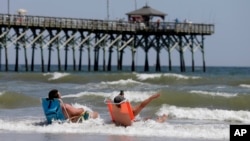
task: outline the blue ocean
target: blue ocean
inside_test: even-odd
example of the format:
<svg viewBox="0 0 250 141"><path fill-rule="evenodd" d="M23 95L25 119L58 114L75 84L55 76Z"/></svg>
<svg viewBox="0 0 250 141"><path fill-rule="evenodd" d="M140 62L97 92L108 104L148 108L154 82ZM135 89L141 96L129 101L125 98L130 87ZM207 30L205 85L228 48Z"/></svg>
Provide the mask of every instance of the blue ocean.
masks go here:
<svg viewBox="0 0 250 141"><path fill-rule="evenodd" d="M180 72L179 67L175 67L171 72L165 67L162 72L155 72L154 67L150 67L150 72L143 72L143 67L139 67L136 72L130 72L130 66L123 67L124 71L110 71L112 72L101 71L97 72L84 70L80 72L76 71L58 72L55 65L53 72L41 72L38 65L34 72L27 72L23 70L16 72L12 71L6 72L3 69L0 73L0 138L5 141L12 140L24 141L29 140L43 141L94 140L154 140L158 141L163 140L185 141L187 140L194 141L229 140L229 128L231 124L250 124L250 67L207 67L204 73L202 67L196 67L194 72L187 66L187 72ZM63 101L72 105L99 112L100 116L98 119L92 119L79 123L54 123L50 125L45 124L45 117L41 105L40 99L47 96L50 89L57 89L61 92ZM160 98L153 101L136 118L141 119L146 117L151 119L145 121L134 122L132 127L123 127L115 126L112 122L106 105L104 102L105 98L112 98L118 94L120 90L124 90L125 96L133 105L139 103L151 95L157 93L161 94ZM162 123L155 122L154 118L163 114L167 114L168 118L166 122Z"/></svg>

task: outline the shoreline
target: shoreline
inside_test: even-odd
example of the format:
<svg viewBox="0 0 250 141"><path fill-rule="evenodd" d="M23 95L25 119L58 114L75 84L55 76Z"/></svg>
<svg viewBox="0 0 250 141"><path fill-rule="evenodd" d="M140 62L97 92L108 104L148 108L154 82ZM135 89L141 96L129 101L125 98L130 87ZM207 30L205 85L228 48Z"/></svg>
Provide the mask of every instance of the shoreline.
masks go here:
<svg viewBox="0 0 250 141"><path fill-rule="evenodd" d="M115 135L93 134L83 134L69 133L65 134L59 133L30 133L32 132L27 133L7 132L3 132L5 133L0 133L0 136L1 140L8 141L12 141L18 139L18 141L36 140L37 141L66 141L73 140L71 141L78 140L84 140L82 139L89 141L118 141L116 140L123 141L167 141L165 140L170 141L227 141L227 139L206 139L198 138L200 139L188 138L182 138L162 137L149 137L135 136Z"/></svg>

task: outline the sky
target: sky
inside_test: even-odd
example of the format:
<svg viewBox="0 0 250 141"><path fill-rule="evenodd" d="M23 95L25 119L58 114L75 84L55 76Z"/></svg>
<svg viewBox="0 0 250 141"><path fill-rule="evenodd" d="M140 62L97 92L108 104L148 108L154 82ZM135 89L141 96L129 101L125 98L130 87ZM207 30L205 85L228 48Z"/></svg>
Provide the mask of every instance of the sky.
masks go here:
<svg viewBox="0 0 250 141"><path fill-rule="evenodd" d="M107 0L9 0L10 4L10 13L15 14L18 9L22 8L28 10L27 15L51 16L58 17L63 17L99 19L106 19L109 13L109 19L127 18L125 14L134 10L142 7L146 4L153 8L168 14L164 21L168 22L173 22L175 18L182 20L187 19L195 23L207 23L215 24L215 32L213 35L205 37L205 60L207 66L231 66L250 67L250 15L249 17L250 9L250 0L109 0L109 4L107 4ZM8 0L0 0L0 13L7 13L8 9ZM195 52L196 65L202 66L202 59L200 51ZM176 50L173 54L173 64L179 65L179 56ZM185 54L186 61L186 65L191 65L191 54L187 50ZM143 64L144 62L143 53L138 53L137 60ZM149 61L152 66L155 62L155 57ZM161 64L164 65L168 65L167 60ZM152 52L152 56L156 55ZM166 52L164 56L168 56ZM130 62L126 63L130 65Z"/></svg>

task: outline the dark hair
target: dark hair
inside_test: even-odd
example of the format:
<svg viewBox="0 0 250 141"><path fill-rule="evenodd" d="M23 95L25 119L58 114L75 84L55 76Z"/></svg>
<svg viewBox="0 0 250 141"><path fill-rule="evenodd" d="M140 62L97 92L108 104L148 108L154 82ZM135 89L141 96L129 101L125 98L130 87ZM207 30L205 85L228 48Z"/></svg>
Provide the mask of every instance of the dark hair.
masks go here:
<svg viewBox="0 0 250 141"><path fill-rule="evenodd" d="M59 98L58 92L60 92L56 89L54 89L50 91L48 95L48 98L51 99L55 98Z"/></svg>
<svg viewBox="0 0 250 141"><path fill-rule="evenodd" d="M114 98L114 103L118 104L125 100L125 98L123 96L119 95Z"/></svg>
<svg viewBox="0 0 250 141"><path fill-rule="evenodd" d="M123 96L120 94L114 98L114 102L119 109L121 107L120 103L125 100L124 96Z"/></svg>

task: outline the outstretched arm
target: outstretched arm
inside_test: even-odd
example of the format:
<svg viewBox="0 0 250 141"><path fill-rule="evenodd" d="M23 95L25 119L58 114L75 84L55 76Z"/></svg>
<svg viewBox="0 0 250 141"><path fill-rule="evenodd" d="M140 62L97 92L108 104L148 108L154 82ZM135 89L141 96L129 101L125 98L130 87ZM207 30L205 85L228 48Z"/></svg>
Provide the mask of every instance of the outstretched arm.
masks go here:
<svg viewBox="0 0 250 141"><path fill-rule="evenodd" d="M160 94L155 94L151 96L147 99L142 102L138 105L133 108L134 117L135 116L137 116L145 106L149 104L152 100L157 98L160 97Z"/></svg>

